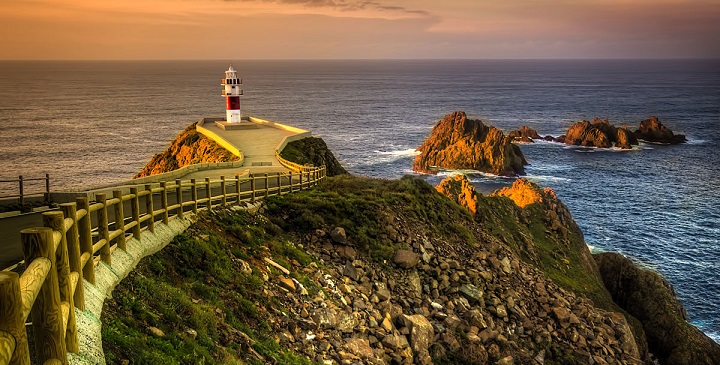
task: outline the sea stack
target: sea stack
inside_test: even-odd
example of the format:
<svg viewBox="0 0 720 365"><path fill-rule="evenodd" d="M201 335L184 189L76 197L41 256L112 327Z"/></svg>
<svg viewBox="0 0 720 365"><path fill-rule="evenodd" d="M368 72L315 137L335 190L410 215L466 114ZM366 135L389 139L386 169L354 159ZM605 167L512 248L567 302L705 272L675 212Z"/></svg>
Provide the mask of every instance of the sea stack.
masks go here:
<svg viewBox="0 0 720 365"><path fill-rule="evenodd" d="M661 123L658 118L654 116L650 116L649 118L640 122L639 129L634 132L638 138L651 143L672 144L676 144L685 143L687 140L685 136L680 134L675 134L668 128Z"/></svg>
<svg viewBox="0 0 720 365"><path fill-rule="evenodd" d="M468 119L465 112L457 111L447 115L434 126L431 134L418 149L420 153L414 160L413 171L425 173L434 173L437 168L456 169L468 169L506 176L515 176L524 173L524 166L527 162L519 148L512 143L512 139L504 135L502 131L490 125L486 125L480 120Z"/></svg>

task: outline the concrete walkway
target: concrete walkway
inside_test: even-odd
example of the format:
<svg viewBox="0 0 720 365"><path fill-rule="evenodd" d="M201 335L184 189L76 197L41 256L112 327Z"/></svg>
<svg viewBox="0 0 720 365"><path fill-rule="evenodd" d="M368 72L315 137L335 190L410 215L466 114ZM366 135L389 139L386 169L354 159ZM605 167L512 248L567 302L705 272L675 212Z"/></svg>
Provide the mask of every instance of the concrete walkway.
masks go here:
<svg viewBox="0 0 720 365"><path fill-rule="evenodd" d="M205 123L202 127L218 135L235 146L244 154L245 158L244 168L251 168L270 165L282 167L275 156L275 150L285 137L295 135L296 133L265 125L257 124L257 128L250 129L228 130L224 130L213 123ZM251 170L250 173L256 173Z"/></svg>

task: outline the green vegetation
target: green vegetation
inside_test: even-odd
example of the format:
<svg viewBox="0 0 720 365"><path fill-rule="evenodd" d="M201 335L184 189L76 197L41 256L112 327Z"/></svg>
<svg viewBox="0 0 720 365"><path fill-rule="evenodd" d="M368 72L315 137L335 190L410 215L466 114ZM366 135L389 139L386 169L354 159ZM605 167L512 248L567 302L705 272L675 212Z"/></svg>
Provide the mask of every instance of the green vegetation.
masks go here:
<svg viewBox="0 0 720 365"><path fill-rule="evenodd" d="M269 252L277 261L288 265L292 259L306 266L314 260L289 242L287 236L280 234L277 227L260 216L241 211L220 211L210 214L203 214L198 223L157 254L145 258L131 274L118 285L103 312L103 343L108 364L117 364L126 358L132 364L263 364L270 359L277 364L310 364L306 359L282 350L271 336L268 308L282 308L282 304L278 299L263 297L263 273L258 270L261 253ZM240 258L254 264L252 271L242 267ZM163 337L152 333L151 326L164 332ZM300 276L298 280L308 282L307 278Z"/></svg>
<svg viewBox="0 0 720 365"><path fill-rule="evenodd" d="M362 250L368 252L371 257L378 260L388 259L399 246L396 242L399 235L398 226L408 232L428 231L445 238L449 241L475 244L477 240L471 228L473 224L471 215L455 203L437 193L434 188L421 179L415 177L407 176L399 180L382 180L342 175L330 179L318 188L296 194L268 199L269 214L273 222L286 231L303 235L316 229L329 230L339 226L346 230L350 243Z"/></svg>
<svg viewBox="0 0 720 365"><path fill-rule="evenodd" d="M328 148L325 142L321 138L309 137L288 143L281 153L282 157L290 161L301 164L319 166L326 165L326 171L328 176L333 176L347 174L347 171L342 167L333 154Z"/></svg>

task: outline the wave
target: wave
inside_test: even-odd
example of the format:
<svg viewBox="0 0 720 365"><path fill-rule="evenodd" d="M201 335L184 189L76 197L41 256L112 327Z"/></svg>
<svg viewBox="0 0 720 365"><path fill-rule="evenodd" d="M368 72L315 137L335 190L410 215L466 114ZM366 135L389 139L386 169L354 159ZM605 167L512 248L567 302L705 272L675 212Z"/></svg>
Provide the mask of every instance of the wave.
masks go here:
<svg viewBox="0 0 720 365"><path fill-rule="evenodd" d="M571 182L572 180L573 179L561 177L549 175L535 175L529 174L524 176L522 177L524 177L531 181L535 182L540 181L562 182Z"/></svg>
<svg viewBox="0 0 720 365"><path fill-rule="evenodd" d="M404 157L415 156L420 154L420 152L413 148L408 148L408 149L392 151L379 151L377 150L373 152L383 155L388 155L393 156Z"/></svg>

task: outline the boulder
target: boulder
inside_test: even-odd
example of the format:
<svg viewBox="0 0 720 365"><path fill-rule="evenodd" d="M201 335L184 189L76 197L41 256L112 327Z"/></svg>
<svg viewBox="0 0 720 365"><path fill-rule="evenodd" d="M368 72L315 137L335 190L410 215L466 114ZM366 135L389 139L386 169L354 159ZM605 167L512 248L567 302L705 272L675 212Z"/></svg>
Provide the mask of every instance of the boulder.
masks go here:
<svg viewBox="0 0 720 365"><path fill-rule="evenodd" d="M687 141L685 136L680 134L676 135L668 128L661 123L658 118L654 116L650 116L649 118L640 122L639 129L635 131L637 138L653 143L674 144L684 143Z"/></svg>
<svg viewBox="0 0 720 365"><path fill-rule="evenodd" d="M404 316L409 323L410 335L410 345L414 352L418 353L428 350L434 338L434 329L432 325L424 316L417 314L418 315Z"/></svg>
<svg viewBox="0 0 720 365"><path fill-rule="evenodd" d="M509 133L507 137L516 142L521 142L532 143L534 139L540 139L544 138L537 133L537 131L527 126L523 126L518 130L514 130Z"/></svg>
<svg viewBox="0 0 720 365"><path fill-rule="evenodd" d="M431 134L417 150L421 153L415 157L413 171L428 173L436 172L436 168L459 169L469 169L501 175L513 176L524 173L524 166L527 162L519 148L512 143L512 139L507 137L498 129L492 126L486 126L482 121L469 119L464 112L458 111L447 115L434 126Z"/></svg>
<svg viewBox="0 0 720 365"><path fill-rule="evenodd" d="M401 249L396 251L394 258L394 262L400 267L403 268L408 269L412 268L416 266L419 260L419 256L415 252L407 250Z"/></svg>
<svg viewBox="0 0 720 365"><path fill-rule="evenodd" d="M360 338L349 338L345 340L344 348L351 353L361 358L366 359L370 359L374 357L373 349L371 348L368 340Z"/></svg>
<svg viewBox="0 0 720 365"><path fill-rule="evenodd" d="M336 227L330 232L330 236L332 240L336 243L338 243L343 244L347 242L347 236L344 228L340 227Z"/></svg>

